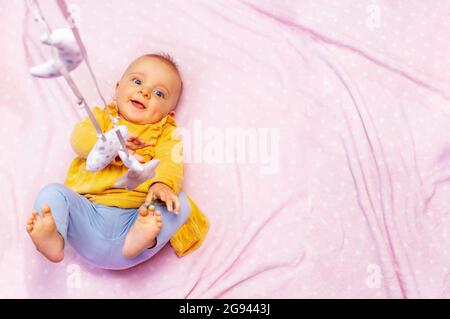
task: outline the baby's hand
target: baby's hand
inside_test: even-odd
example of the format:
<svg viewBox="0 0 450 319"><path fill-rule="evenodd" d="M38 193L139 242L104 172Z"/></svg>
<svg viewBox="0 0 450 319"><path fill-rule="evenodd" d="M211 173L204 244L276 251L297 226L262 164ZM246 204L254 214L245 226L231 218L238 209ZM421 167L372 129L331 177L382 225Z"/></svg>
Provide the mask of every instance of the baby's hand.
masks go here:
<svg viewBox="0 0 450 319"><path fill-rule="evenodd" d="M156 144L153 142L146 142L139 137L134 135L132 135L130 134L126 142L126 145L127 149L134 151L138 149L143 148L150 146L154 146Z"/></svg>
<svg viewBox="0 0 450 319"><path fill-rule="evenodd" d="M154 146L156 142L147 142L143 141L140 137L133 135L130 134L126 142L126 147L129 154L134 156L140 163L145 163L145 161L144 157L140 155L135 153L136 150L150 146ZM118 161L120 158L118 155L116 158Z"/></svg>
<svg viewBox="0 0 450 319"><path fill-rule="evenodd" d="M149 192L145 201L145 205L149 206L151 202L155 199L159 199L165 203L169 212L174 211L178 215L180 207L180 202L178 196L174 193L170 187L163 183L158 182L151 185L149 189Z"/></svg>

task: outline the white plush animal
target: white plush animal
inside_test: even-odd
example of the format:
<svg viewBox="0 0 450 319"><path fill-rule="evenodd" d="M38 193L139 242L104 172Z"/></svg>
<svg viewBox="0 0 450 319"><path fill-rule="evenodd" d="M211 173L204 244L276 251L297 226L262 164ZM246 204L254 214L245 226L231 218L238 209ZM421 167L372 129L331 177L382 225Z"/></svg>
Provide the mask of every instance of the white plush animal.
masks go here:
<svg viewBox="0 0 450 319"><path fill-rule="evenodd" d="M114 186L117 188L125 188L128 190L132 190L134 189L155 175L155 169L161 161L158 159L153 159L146 163L142 164L143 172L139 173L130 169L115 182Z"/></svg>
<svg viewBox="0 0 450 319"><path fill-rule="evenodd" d="M147 163L143 164L139 163L137 159L133 156L128 154L121 150L121 146L117 137L116 132L118 129L124 139L128 139L128 130L126 126L121 125L105 133L105 141L99 136L97 142L88 155L86 162L86 168L88 171L95 172L105 168L115 157L118 154L121 159L129 169L129 170L116 181L114 186L118 188L126 188L128 191L134 189L147 180L153 177L155 173L154 170L160 161L158 159L154 159Z"/></svg>
<svg viewBox="0 0 450 319"><path fill-rule="evenodd" d="M55 29L50 35L46 34L41 37L41 42L47 45L52 46L57 49L58 57L60 61L64 64L69 72L76 68L81 63L83 59L82 55L77 44L74 36L71 30L67 28L63 28L61 29ZM58 63L55 59L51 59L44 63L33 67L29 70L32 75L41 78L51 78L61 76L60 69Z"/></svg>
<svg viewBox="0 0 450 319"><path fill-rule="evenodd" d="M125 140L128 138L128 130L126 126L122 125L112 129L104 134L105 140L102 139L100 134L97 136L98 138L97 142L91 150L86 160L86 170L92 172L96 172L101 170L105 168L115 157L118 153L121 148L121 146L116 134L117 129ZM139 171L143 171L142 167Z"/></svg>

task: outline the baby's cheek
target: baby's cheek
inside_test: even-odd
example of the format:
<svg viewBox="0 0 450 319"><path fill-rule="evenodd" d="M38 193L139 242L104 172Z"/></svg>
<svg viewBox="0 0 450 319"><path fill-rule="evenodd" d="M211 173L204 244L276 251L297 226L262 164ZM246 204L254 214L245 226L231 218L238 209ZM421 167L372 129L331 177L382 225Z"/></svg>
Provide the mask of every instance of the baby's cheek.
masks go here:
<svg viewBox="0 0 450 319"><path fill-rule="evenodd" d="M117 102L119 105L123 105L126 102L123 94L119 93L116 96Z"/></svg>
<svg viewBox="0 0 450 319"><path fill-rule="evenodd" d="M131 88L127 86L128 87L125 87L119 88L118 93L122 99L124 99L131 95L132 93L132 88Z"/></svg>
<svg viewBox="0 0 450 319"><path fill-rule="evenodd" d="M133 91L130 89L129 89L124 92L123 93L123 99L126 100L130 99L131 97L132 95L133 97Z"/></svg>

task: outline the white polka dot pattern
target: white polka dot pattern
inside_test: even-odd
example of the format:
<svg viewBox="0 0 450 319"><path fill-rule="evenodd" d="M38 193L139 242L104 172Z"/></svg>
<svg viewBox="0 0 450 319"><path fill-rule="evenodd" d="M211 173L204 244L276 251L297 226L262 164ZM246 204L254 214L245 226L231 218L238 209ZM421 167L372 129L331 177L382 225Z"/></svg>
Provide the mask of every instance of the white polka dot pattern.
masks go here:
<svg viewBox="0 0 450 319"><path fill-rule="evenodd" d="M3 201L0 250L0 297L273 298L326 297L331 298L450 297L450 220L449 216L450 118L450 1L407 0L282 0L208 1L161 0L101 1L73 0L69 2L78 13L81 33L105 97L113 97L115 84L130 61L140 54L165 51L175 57L184 81L184 94L175 112L178 125L194 133L197 120L218 139L229 128L279 129L279 170L270 175L261 173L258 163L194 161L185 165L184 189L210 218L211 229L200 250L180 259L167 246L150 261L122 274L93 269L67 246L63 264L49 264L34 249L23 228L38 190L48 183L63 180L74 153L68 148L71 130L85 113L74 108L75 100L62 80L39 80L29 76L28 68L46 60L50 53L37 41L44 30L30 18L22 22L25 1L17 0L0 3L0 75L0 111L2 139L0 143L0 187ZM92 106L101 103L83 64L71 73ZM53 1L39 1L54 27L64 26Z"/></svg>

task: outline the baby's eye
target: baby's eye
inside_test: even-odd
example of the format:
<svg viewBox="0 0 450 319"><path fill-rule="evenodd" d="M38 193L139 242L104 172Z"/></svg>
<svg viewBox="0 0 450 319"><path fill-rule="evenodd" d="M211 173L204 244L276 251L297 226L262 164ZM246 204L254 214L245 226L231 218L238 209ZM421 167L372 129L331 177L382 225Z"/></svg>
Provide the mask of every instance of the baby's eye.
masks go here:
<svg viewBox="0 0 450 319"><path fill-rule="evenodd" d="M156 96L164 98L165 96L163 92L159 90L154 90L153 92Z"/></svg>
<svg viewBox="0 0 450 319"><path fill-rule="evenodd" d="M133 82L138 85L141 85L142 84L141 80L137 79L138 78L133 78L132 81Z"/></svg>

